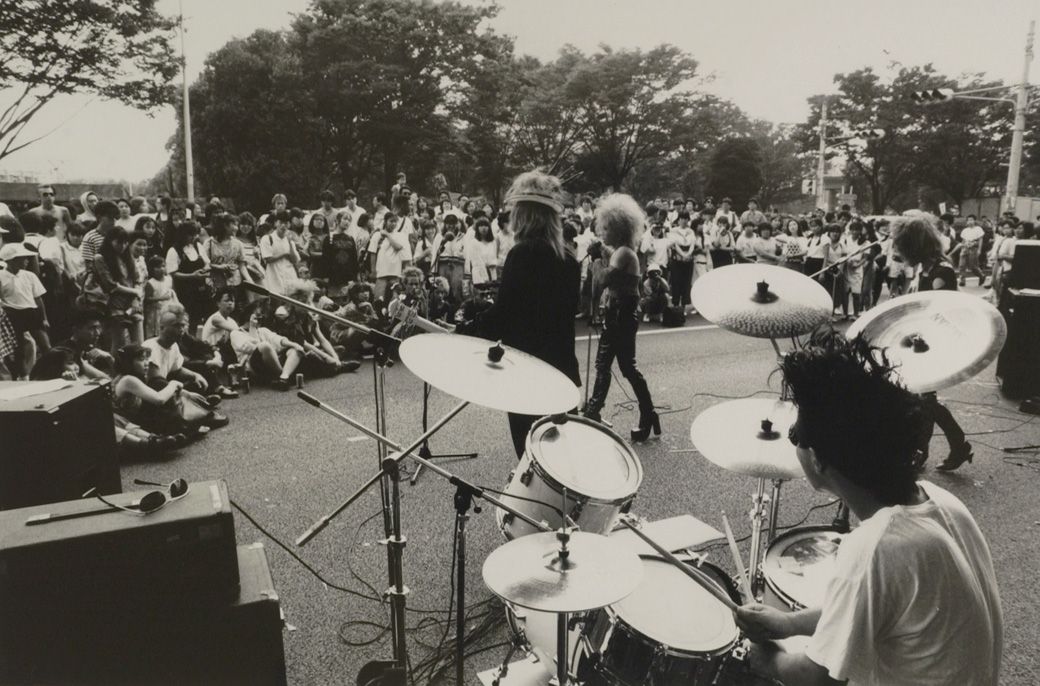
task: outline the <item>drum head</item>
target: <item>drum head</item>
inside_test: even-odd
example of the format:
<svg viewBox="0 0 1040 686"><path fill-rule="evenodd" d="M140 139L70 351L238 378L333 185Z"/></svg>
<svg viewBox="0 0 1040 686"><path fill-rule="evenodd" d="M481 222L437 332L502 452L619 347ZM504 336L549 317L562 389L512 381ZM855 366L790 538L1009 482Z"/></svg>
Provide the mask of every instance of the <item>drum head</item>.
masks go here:
<svg viewBox="0 0 1040 686"><path fill-rule="evenodd" d="M568 416L567 422L557 425L546 417L534 425L528 438L528 449L535 463L555 482L573 492L593 499L609 501L633 495L637 492L642 479L642 465L631 450L618 436L601 425L582 417Z"/></svg>
<svg viewBox="0 0 1040 686"><path fill-rule="evenodd" d="M737 638L737 630L733 616L729 609L696 582L666 561L658 558L642 557L644 568L643 579L636 590L613 607L622 620L643 635L674 650L691 653L713 652L727 647Z"/></svg>
<svg viewBox="0 0 1040 686"><path fill-rule="evenodd" d="M763 573L775 590L804 607L816 607L821 604L826 587L834 575L837 551L843 535L832 529L820 528L793 530L779 537L769 546L762 567Z"/></svg>

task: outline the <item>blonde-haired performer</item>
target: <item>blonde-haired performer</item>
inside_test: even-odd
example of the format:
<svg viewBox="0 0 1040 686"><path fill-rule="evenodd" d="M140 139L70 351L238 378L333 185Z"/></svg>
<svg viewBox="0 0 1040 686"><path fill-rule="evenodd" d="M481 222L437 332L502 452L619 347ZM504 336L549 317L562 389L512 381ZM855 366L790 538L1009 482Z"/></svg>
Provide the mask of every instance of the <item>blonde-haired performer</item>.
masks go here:
<svg viewBox="0 0 1040 686"><path fill-rule="evenodd" d="M463 331L476 333L502 342L539 358L566 374L579 387L581 383L574 345L575 332L574 323L580 300L580 268L575 256L565 247L561 221L560 181L555 177L538 171L528 171L515 178L505 202L512 206L510 222L515 236L515 245L509 252L502 268L497 300L491 308L480 315L476 322L464 326ZM510 413L509 420L513 443L518 457L523 455L527 435L536 417Z"/></svg>
<svg viewBox="0 0 1040 686"><path fill-rule="evenodd" d="M652 428L655 435L660 435L661 428L646 381L636 366L636 335L640 322L639 300L640 274L638 258L634 249L638 245L645 220L644 213L631 196L615 193L600 199L595 212L595 224L606 245L614 250L604 279L606 304L603 319L603 330L599 342L595 365L596 377L591 396L584 410L585 416L598 421L608 393L611 381L611 366L615 358L622 373L632 386L637 399L640 413L638 428L631 430L632 441L646 441Z"/></svg>

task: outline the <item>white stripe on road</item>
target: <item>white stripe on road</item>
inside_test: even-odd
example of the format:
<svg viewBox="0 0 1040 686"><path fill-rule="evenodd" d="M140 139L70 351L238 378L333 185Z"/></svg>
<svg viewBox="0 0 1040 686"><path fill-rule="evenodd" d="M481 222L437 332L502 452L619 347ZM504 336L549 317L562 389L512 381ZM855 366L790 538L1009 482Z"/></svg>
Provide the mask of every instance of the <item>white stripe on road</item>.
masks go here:
<svg viewBox="0 0 1040 686"><path fill-rule="evenodd" d="M710 324L686 327L669 328L665 328L649 330L645 330L637 332L637 336L642 336L666 334L690 331L696 331L714 329L719 328L718 325ZM590 335L576 337L575 341L586 341L590 340ZM591 340L597 340L601 337L597 334L591 336Z"/></svg>

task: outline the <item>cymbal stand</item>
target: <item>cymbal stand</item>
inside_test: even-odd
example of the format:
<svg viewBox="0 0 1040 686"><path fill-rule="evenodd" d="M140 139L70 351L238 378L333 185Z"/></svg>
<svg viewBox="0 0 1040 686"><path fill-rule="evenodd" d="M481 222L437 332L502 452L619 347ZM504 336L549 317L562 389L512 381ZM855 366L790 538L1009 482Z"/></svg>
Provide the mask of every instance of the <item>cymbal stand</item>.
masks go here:
<svg viewBox="0 0 1040 686"><path fill-rule="evenodd" d="M427 460L441 459L454 460L463 460L476 459L479 454L475 452L457 453L445 453L433 454L430 449L428 441L425 441L419 450L419 456ZM422 429L425 433L428 427L428 400L431 389L430 385L424 381L423 388ZM409 480L410 485L415 485L423 468L423 464L418 464Z"/></svg>
<svg viewBox="0 0 1040 686"><path fill-rule="evenodd" d="M456 509L456 531L458 535L457 555L456 676L461 685L464 662L465 582L466 521L474 497L482 499L502 509L543 532L553 531L551 527L530 517L430 461L413 453L429 438L437 432L468 405L468 401L461 402L404 449L396 442L362 424L300 390L298 397L358 430L394 451L384 460L379 472L374 475L337 508L323 517L296 540L297 545L304 545L386 474L399 471L396 466L407 457L444 478L457 488L453 500ZM397 646L397 628L399 628L402 651L404 647L404 614L405 600L408 590L403 584L402 555L405 539L400 534L400 495L396 479L392 479L394 486L391 490L394 535L387 545L395 550L388 555L389 575L398 590L390 592L392 607L392 628ZM477 514L480 508L473 507Z"/></svg>

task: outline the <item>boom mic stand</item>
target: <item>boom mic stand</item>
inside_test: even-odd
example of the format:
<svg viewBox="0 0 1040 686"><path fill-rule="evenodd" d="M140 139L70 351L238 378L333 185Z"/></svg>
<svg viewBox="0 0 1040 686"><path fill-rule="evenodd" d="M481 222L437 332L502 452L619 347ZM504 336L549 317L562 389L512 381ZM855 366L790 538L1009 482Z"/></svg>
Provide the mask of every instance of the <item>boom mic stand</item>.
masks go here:
<svg viewBox="0 0 1040 686"><path fill-rule="evenodd" d="M365 666L362 670L373 669L379 673L389 686L404 685L408 661L404 618L407 589L403 583L401 559L405 542L401 534L398 484L399 470L383 470L387 457L386 445L377 441L377 461L381 469L379 478L385 540L387 547L389 584L388 594L391 598L391 630L393 654L392 661L377 661ZM375 402L375 417L377 430L386 433L385 396L385 371L392 363L386 345L400 344L399 339L372 328L320 309L309 304L269 290L253 282L244 282L243 287L254 293L292 306L345 326L366 335L377 348L373 357L373 387Z"/></svg>
<svg viewBox="0 0 1040 686"><path fill-rule="evenodd" d="M460 453L443 453L433 454L430 449L428 439L420 447L418 453L420 457L426 460L444 459L453 460L463 460L474 459L478 457L478 453L474 452ZM428 428L428 400L431 389L430 385L424 381L423 390L422 430L425 434ZM424 466L420 463L416 467L409 481L409 485L415 485Z"/></svg>

